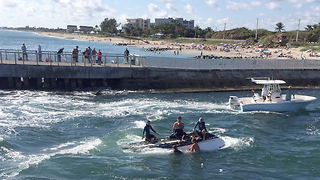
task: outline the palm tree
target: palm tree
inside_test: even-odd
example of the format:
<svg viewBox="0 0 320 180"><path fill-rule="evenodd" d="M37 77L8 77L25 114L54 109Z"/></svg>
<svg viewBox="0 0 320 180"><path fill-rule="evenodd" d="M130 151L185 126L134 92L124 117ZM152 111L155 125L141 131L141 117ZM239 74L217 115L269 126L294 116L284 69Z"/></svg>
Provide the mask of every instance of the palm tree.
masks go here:
<svg viewBox="0 0 320 180"><path fill-rule="evenodd" d="M313 26L311 25L306 25L308 26L304 29L307 31L312 31L313 30Z"/></svg>
<svg viewBox="0 0 320 180"><path fill-rule="evenodd" d="M283 23L281 22L279 22L276 24L275 31L280 32L284 31L285 30L284 27L285 27Z"/></svg>

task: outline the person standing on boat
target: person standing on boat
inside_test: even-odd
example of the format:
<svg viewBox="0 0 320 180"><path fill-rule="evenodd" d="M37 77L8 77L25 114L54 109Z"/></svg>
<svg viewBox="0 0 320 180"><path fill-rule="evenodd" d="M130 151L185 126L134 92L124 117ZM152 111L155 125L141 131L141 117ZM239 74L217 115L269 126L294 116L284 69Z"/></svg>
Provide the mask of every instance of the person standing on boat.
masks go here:
<svg viewBox="0 0 320 180"><path fill-rule="evenodd" d="M200 152L200 148L196 140L194 139L191 140L192 144L189 149L191 152Z"/></svg>
<svg viewBox="0 0 320 180"><path fill-rule="evenodd" d="M207 130L205 126L205 123L201 117L200 116L199 120L195 126L192 132L190 132L195 134L195 136L199 136L199 134L202 134L203 136L202 141L205 141L205 138ZM196 127L198 126L199 131L196 130Z"/></svg>
<svg viewBox="0 0 320 180"><path fill-rule="evenodd" d="M183 141L183 137L184 137L186 133L183 131L184 127L184 123L181 121L181 117L179 116L177 119L177 123L176 121L173 125L171 138L173 136L174 136L179 139L181 140L182 139Z"/></svg>
<svg viewBox="0 0 320 180"><path fill-rule="evenodd" d="M286 101L291 101L291 97L292 95L294 99L295 97L291 89L293 88L290 86L289 85L288 90L286 90Z"/></svg>
<svg viewBox="0 0 320 180"><path fill-rule="evenodd" d="M267 96L268 96L268 92L267 85L263 85L265 86L262 88L262 91L261 95L263 99L263 103L265 101Z"/></svg>
<svg viewBox="0 0 320 180"><path fill-rule="evenodd" d="M145 127L144 128L143 132L142 139L144 138L144 133L146 132L145 140L153 143L156 138L156 136L155 136L150 133L150 129L155 133L158 135L159 135L152 127L150 124L151 122L152 121L148 120Z"/></svg>

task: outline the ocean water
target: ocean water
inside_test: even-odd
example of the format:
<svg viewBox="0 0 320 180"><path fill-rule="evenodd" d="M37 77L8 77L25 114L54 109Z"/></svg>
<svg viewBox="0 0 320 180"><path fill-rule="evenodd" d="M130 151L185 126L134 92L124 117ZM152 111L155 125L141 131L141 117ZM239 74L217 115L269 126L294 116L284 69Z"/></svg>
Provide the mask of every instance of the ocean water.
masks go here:
<svg viewBox="0 0 320 180"><path fill-rule="evenodd" d="M89 92L55 92L20 90L0 90L0 179L7 179L213 179L217 178L224 179L319 179L320 132L319 128L320 124L319 120L320 112L318 100L298 112L286 113L254 112L242 113L230 110L226 105L230 95L245 96L252 93L248 91L193 93L146 93L122 91L109 91L106 95L96 96ZM199 117L203 117L209 131L221 137L226 143L226 148L217 151L194 153L185 152L180 156L174 156L171 150L154 148L150 150L145 149L140 152L121 149L128 143L141 141L142 130L147 119L152 120L152 127L163 137L170 135L172 126L177 116L181 116L184 123L186 131L191 131ZM295 93L312 95L320 99L320 90L295 90Z"/></svg>
<svg viewBox="0 0 320 180"><path fill-rule="evenodd" d="M85 41L81 41L73 39L66 39L54 37L43 36L35 33L29 32L23 32L7 30L0 30L0 49L8 49L21 50L22 43L25 43L27 50L36 50L39 43L43 51L57 51L61 48L64 48L64 52L72 52L73 48L77 45L79 46L79 50L84 51L86 47L90 46L92 48L101 49L101 53L106 53L123 54L126 48L133 54L144 56L165 57L185 58L189 58L199 54L186 53L182 52L178 55L174 55L172 51L156 53L150 52L145 51L145 48L138 47L124 46L116 46L112 45L112 42L103 42Z"/></svg>
<svg viewBox="0 0 320 180"><path fill-rule="evenodd" d="M287 113L251 112L242 113L230 110L227 106L227 102L230 95L245 96L252 96L252 91L185 93L145 93L130 91L108 91L105 95L95 96L92 92L76 91L72 92L62 91L10 90L0 90L0 179L218 179L320 179L320 164L319 160L320 152L320 110L319 105L320 89L310 90L294 90L294 94L304 94L318 97L317 101L313 102L307 107L296 112ZM226 148L217 151L193 153L185 152L180 156L174 156L171 150L155 148L151 150L145 149L140 152L135 152L121 148L128 143L141 141L141 137L144 125L147 119L151 119L153 128L163 137L171 135L172 125L176 120L177 116L181 116L185 126L185 131L191 131L199 117L203 117L209 131L225 140ZM42 43L41 39L53 41L47 50L55 49L70 44L70 48L76 44L89 43L41 36L30 33L26 33L12 35L12 42L2 35L0 30L0 47L19 48L21 40L29 47L34 44Z"/></svg>

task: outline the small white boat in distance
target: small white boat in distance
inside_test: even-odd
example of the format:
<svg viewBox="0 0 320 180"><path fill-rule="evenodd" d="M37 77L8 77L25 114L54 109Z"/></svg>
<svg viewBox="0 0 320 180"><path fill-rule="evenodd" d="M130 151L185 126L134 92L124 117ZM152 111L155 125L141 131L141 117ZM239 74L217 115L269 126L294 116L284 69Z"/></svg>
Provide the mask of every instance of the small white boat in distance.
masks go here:
<svg viewBox="0 0 320 180"><path fill-rule="evenodd" d="M229 105L231 109L245 111L261 111L284 112L293 111L304 108L313 101L317 99L316 97L304 95L291 95L291 100L286 100L286 94L282 94L281 91L280 84L285 84L286 82L282 80L270 80L270 78L263 78L265 79L257 78L251 78L251 81L257 84L262 85L266 85L268 90L268 95L265 101L260 97L258 93L254 93L253 97L245 97L239 98L236 96L229 96Z"/></svg>

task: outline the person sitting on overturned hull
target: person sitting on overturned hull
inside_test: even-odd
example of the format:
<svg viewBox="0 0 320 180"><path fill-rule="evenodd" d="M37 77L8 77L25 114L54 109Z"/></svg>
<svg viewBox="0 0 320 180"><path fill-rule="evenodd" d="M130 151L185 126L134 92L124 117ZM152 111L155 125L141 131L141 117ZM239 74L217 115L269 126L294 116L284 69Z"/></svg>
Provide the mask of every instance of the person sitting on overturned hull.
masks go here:
<svg viewBox="0 0 320 180"><path fill-rule="evenodd" d="M202 134L202 141L205 141L205 137L206 137L207 130L205 126L205 122L204 122L202 117L200 117L199 120L195 126L192 132L190 132L196 134L194 135L199 137L199 134ZM196 130L196 127L198 126L199 131Z"/></svg>
<svg viewBox="0 0 320 180"><path fill-rule="evenodd" d="M174 137L178 139L183 140L183 137L187 134L183 131L184 127L184 123L181 120L181 119L180 115L177 119L177 120L173 125L172 131L172 135L169 137L173 138L174 138Z"/></svg>
<svg viewBox="0 0 320 180"><path fill-rule="evenodd" d="M144 133L146 132L145 140L150 142L153 143L154 143L154 142L156 138L156 136L155 136L150 133L150 129L155 133L158 135L159 135L152 127L150 124L151 122L152 121L148 120L145 127L144 128L143 132L142 139L144 138Z"/></svg>

